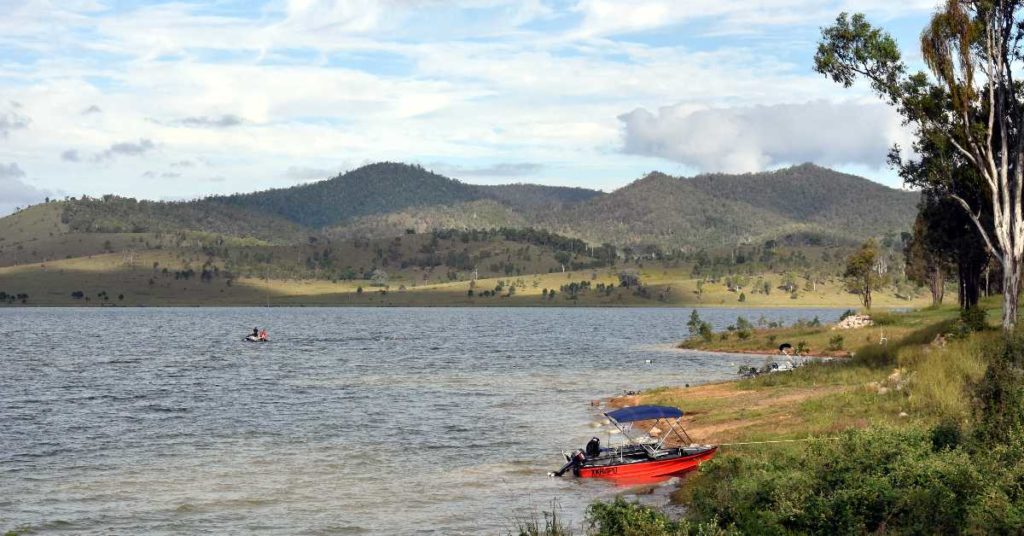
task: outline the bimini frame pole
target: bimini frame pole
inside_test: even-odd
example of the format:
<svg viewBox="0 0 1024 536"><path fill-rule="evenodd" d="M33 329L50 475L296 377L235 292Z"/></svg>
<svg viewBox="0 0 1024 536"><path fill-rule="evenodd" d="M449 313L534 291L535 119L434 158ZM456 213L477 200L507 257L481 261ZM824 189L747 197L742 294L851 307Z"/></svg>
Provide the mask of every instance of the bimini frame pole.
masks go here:
<svg viewBox="0 0 1024 536"><path fill-rule="evenodd" d="M692 439L688 435L683 427L679 425L682 417L677 417L675 421L671 421L670 429L679 439L684 441L688 445L693 443ZM658 449L662 448L666 439L668 438L669 434L665 433L658 444ZM682 436L680 433L681 430Z"/></svg>

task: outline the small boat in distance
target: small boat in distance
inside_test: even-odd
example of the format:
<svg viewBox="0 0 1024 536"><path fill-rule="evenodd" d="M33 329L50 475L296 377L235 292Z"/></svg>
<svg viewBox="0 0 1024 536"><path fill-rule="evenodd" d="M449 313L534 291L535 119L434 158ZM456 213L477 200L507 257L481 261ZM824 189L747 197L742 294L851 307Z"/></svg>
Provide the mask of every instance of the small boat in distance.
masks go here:
<svg viewBox="0 0 1024 536"><path fill-rule="evenodd" d="M256 328L253 328L253 333L246 336L243 340L247 342L269 342L269 335L265 329L261 331Z"/></svg>
<svg viewBox="0 0 1024 536"><path fill-rule="evenodd" d="M570 470L576 476L582 478L604 478L637 483L680 475L697 468L704 462L714 457L717 451L717 445L703 445L694 443L679 423L684 413L676 407L644 405L613 410L604 414L626 439L622 445L611 447L601 447L599 438L593 438L584 449L565 454L567 464L550 475L559 476ZM634 423L650 422L641 435L634 430ZM654 428L664 421L668 423L668 429L663 432ZM670 447L665 445L672 435L677 445Z"/></svg>

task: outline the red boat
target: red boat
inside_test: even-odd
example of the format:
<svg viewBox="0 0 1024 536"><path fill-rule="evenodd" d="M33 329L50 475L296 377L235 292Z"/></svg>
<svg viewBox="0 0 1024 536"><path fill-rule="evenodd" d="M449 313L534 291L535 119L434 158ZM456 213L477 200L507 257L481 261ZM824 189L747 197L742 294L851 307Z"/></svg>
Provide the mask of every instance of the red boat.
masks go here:
<svg viewBox="0 0 1024 536"><path fill-rule="evenodd" d="M702 463L714 457L718 446L694 444L680 424L683 412L675 407L646 405L625 408L605 413L610 422L616 426L627 440L623 445L607 448L601 447L599 438L594 437L585 448L566 455L568 464L552 475L559 476L570 470L580 478L605 478L620 481L642 481L680 475L697 468ZM650 432L663 421L669 422L668 431L659 434L661 439L652 438ZM641 437L633 434L633 424L641 421L651 423ZM682 446L666 447L665 443L673 434Z"/></svg>

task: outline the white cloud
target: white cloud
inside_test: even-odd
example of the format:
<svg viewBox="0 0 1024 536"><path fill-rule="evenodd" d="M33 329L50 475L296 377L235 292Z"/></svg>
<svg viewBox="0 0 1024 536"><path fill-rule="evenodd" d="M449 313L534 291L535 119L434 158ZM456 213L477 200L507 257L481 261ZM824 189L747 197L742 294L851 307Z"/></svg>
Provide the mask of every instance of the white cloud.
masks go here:
<svg viewBox="0 0 1024 536"><path fill-rule="evenodd" d="M758 171L778 165L812 162L828 165L857 164L878 166L884 163L886 152L893 142L904 141L905 132L901 127L898 115L886 105L876 103L812 101L796 104L726 108L693 107L683 104L660 108L656 115L642 108L620 116L624 129L623 151L627 153L665 158L707 171L744 172Z"/></svg>
<svg viewBox="0 0 1024 536"><path fill-rule="evenodd" d="M157 146L149 139L142 138L137 142L121 142L113 144L103 151L98 153L93 156L93 161L102 161L111 159L120 156L140 156L154 149Z"/></svg>
<svg viewBox="0 0 1024 536"><path fill-rule="evenodd" d="M31 120L28 116L21 112L22 105L12 100L6 107L6 109L0 109L0 138L6 138L10 132L27 128Z"/></svg>
<svg viewBox="0 0 1024 536"><path fill-rule="evenodd" d="M173 121L172 124L192 128L227 128L242 125L246 121L242 118L233 114L224 114L217 116L194 116L186 117Z"/></svg>
<svg viewBox="0 0 1024 536"><path fill-rule="evenodd" d="M337 169L322 168L306 166L289 166L285 171L284 176L293 181L303 182L313 180L321 180L330 178L338 175L341 171Z"/></svg>
<svg viewBox="0 0 1024 536"><path fill-rule="evenodd" d="M15 208L24 206L42 201L50 192L37 188L21 180L25 177L25 173L16 162L7 163L0 163L0 217L13 212Z"/></svg>
<svg viewBox="0 0 1024 536"><path fill-rule="evenodd" d="M507 180L536 174L544 167L542 164L529 162L501 162L483 166L468 166L452 165L441 162L434 162L426 165L426 167L444 175L455 178L470 177L498 178Z"/></svg>
<svg viewBox="0 0 1024 536"><path fill-rule="evenodd" d="M530 176L531 180L609 188L649 168L657 158L621 153L621 112L639 107L650 109L682 98L696 109L735 108L856 97L809 71L810 53L797 58L788 47L809 47L805 41L846 6L846 0L773 0L762 2L695 0L684 7L666 0L583 0L571 6L538 0L356 0L352 2L297 0L264 4L239 17L223 7L181 2L100 9L102 16L94 16L97 6L47 2L20 3L0 18L0 50L28 50L41 60L19 64L18 54L0 54L0 137L5 155L32 169L48 186L93 195L109 192L157 198L184 192L191 195L270 188L333 175L339 162L390 160L438 162L464 177ZM666 37L664 27L696 20L705 32L762 32L749 41L696 42L684 31ZM887 17L920 11L923 0L898 3L870 0L864 9ZM179 180L138 180L145 170L185 172ZM661 32L651 44L633 36L650 30ZM539 166L533 170L501 168L518 162ZM744 157L759 163L766 157L751 153ZM219 181L203 180L207 168ZM789 32L796 24L803 28L795 38ZM16 99L24 108L2 103Z"/></svg>
<svg viewBox="0 0 1024 536"><path fill-rule="evenodd" d="M878 18L885 19L931 12L937 4L936 0L801 0L768 0L753 2L746 0L689 0L684 3L674 0L580 0L573 8L584 18L574 34L580 37L588 37L624 34L664 28L698 20L702 25L697 31L702 34L749 34L765 28L826 23L837 14L844 11L864 12Z"/></svg>

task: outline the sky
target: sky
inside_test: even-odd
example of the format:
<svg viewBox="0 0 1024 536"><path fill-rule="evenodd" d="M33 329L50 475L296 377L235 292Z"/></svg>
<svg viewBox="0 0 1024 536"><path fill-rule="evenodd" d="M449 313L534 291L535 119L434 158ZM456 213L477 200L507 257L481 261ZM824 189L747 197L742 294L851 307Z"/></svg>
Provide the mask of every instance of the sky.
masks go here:
<svg viewBox="0 0 1024 536"><path fill-rule="evenodd" d="M678 176L709 172L755 172L811 161L898 187L900 182L884 163L888 146L908 139L896 115L861 85L846 90L811 70L819 31L843 11L862 12L896 36L910 62L920 61L913 46L936 0L418 0L150 2L127 0L0 1L0 136L0 215L47 197L115 194L165 200L289 186L320 179L376 161L406 161L470 183L529 182L613 190L655 169Z"/></svg>

